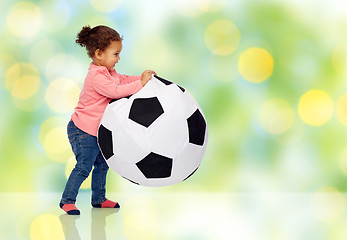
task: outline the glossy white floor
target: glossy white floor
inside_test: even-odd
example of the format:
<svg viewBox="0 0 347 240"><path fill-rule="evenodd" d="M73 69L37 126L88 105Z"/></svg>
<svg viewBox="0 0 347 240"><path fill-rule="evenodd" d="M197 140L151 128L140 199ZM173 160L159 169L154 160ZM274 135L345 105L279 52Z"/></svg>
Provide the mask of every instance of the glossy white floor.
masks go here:
<svg viewBox="0 0 347 240"><path fill-rule="evenodd" d="M336 239L347 239L347 230L346 195L336 192L322 193L177 193L134 193L109 194L108 198L119 201L121 205L121 210L109 209L93 209L90 205L90 193L80 193L77 205L81 212L79 217L66 215L59 209L58 205L60 194L50 193L0 193L0 239L32 239L36 240L79 239L83 240L124 239L145 240L149 239L172 240L203 240L236 239L264 240L301 239L305 240Z"/></svg>

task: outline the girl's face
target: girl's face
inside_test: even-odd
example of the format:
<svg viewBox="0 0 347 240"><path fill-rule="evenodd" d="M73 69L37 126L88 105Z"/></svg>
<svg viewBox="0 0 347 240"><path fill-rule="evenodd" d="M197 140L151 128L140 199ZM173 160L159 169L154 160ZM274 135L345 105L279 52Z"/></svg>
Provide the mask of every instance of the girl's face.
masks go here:
<svg viewBox="0 0 347 240"><path fill-rule="evenodd" d="M99 60L100 65L104 66L110 71L112 71L114 69L115 65L120 59L120 53L122 50L122 42L120 41L112 41L110 45L103 51L100 54L100 62Z"/></svg>

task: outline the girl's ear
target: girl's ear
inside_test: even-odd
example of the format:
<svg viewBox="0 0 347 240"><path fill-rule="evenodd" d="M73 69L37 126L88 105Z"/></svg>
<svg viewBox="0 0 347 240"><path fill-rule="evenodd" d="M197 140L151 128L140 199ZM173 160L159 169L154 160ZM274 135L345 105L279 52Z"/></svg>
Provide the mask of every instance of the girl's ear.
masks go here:
<svg viewBox="0 0 347 240"><path fill-rule="evenodd" d="M98 60L100 60L102 56L102 52L103 53L100 49L96 49L94 55Z"/></svg>

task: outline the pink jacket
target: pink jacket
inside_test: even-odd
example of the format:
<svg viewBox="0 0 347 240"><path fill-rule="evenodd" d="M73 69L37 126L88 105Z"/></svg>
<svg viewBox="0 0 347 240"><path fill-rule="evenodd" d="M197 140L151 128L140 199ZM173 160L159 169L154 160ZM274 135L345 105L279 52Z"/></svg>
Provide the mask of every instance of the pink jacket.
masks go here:
<svg viewBox="0 0 347 240"><path fill-rule="evenodd" d="M105 66L97 66L91 63L81 92L80 94L78 103L71 117L71 119L78 128L87 133L94 136L97 136L98 127L104 111L107 105L112 99L125 97L133 94L139 91L143 87L139 76L134 76L122 75L116 72L116 70L109 72Z"/></svg>

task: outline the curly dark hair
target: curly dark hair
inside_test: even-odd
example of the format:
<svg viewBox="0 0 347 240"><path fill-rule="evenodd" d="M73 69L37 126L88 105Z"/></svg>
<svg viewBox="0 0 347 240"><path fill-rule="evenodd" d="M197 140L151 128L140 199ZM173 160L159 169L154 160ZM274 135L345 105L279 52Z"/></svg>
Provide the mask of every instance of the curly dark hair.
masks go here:
<svg viewBox="0 0 347 240"><path fill-rule="evenodd" d="M78 33L77 37L78 38L74 41L83 47L86 47L88 55L88 56L92 58L96 50L99 49L103 51L110 45L112 41L122 41L123 39L119 34L118 32L111 28L106 26L100 25L93 28L92 29L89 25L83 27L81 31Z"/></svg>

